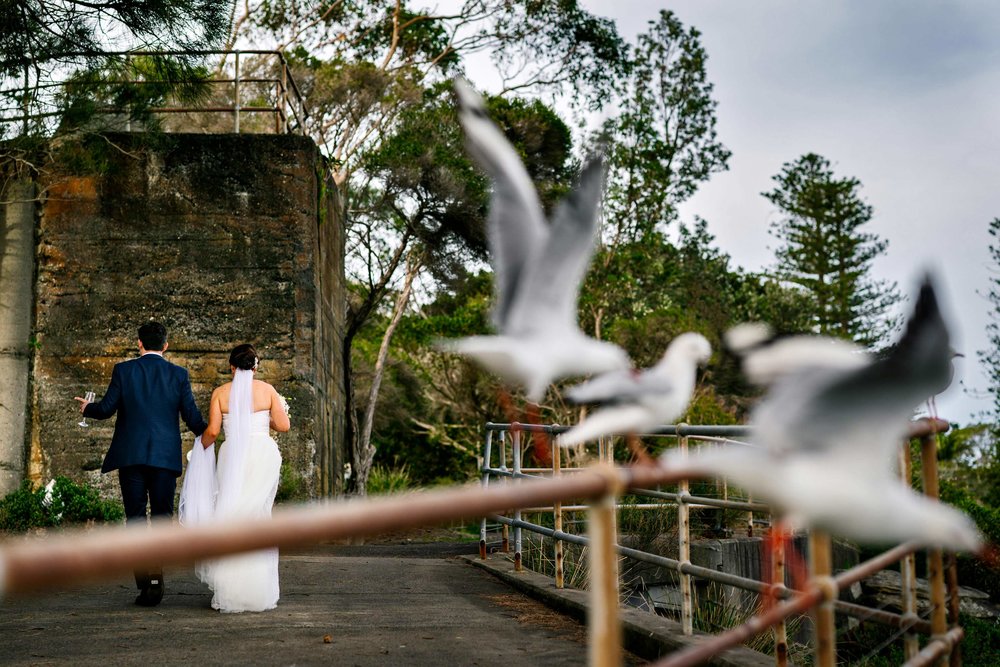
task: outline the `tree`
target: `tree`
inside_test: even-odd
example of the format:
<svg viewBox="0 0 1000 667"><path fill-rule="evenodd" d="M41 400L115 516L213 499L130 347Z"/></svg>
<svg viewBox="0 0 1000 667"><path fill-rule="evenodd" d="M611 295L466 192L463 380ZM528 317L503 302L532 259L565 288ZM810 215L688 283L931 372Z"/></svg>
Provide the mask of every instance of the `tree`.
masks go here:
<svg viewBox="0 0 1000 667"><path fill-rule="evenodd" d="M604 206L607 223L605 238L612 247L620 240L634 241L655 228L664 231L676 218L678 205L689 198L713 173L726 170L730 152L717 140L715 111L717 103L712 97L713 85L708 82L706 69L707 55L700 41L700 32L693 27L686 29L671 11L661 10L658 21L651 21L648 32L640 35L630 57L630 76L618 102L620 114L606 121L594 141L607 144L609 167L607 193Z"/></svg>
<svg viewBox="0 0 1000 667"><path fill-rule="evenodd" d="M893 322L886 315L887 309L900 299L896 283L872 279L870 272L873 260L887 249L888 242L860 228L871 220L874 209L860 198L861 181L851 177L836 178L827 158L811 153L783 166L781 173L771 178L777 184L774 189L761 194L780 209L782 218L772 224L771 233L783 243L776 251L778 278L803 290L815 301L814 328L818 333L837 336L868 345L876 344L893 328Z"/></svg>
<svg viewBox="0 0 1000 667"><path fill-rule="evenodd" d="M989 287L986 295L991 305L991 316L986 330L989 348L978 351L977 355L985 367L988 376L989 390L993 397L993 434L1000 439L1000 389L1000 275L995 274L990 280ZM1000 270L1000 218L994 218L989 225L989 233L992 239L989 248L991 262L994 271Z"/></svg>
<svg viewBox="0 0 1000 667"><path fill-rule="evenodd" d="M7 116L46 113L53 100L48 84L63 78L73 69L89 72L121 70L122 65L109 56L107 52L136 49L191 51L201 49L217 48L229 32L233 3L214 0L140 0L104 1L56 0L52 2L37 0L17 0L0 5L0 23L5 27L0 33L0 88ZM161 66L174 76L181 74L187 80L195 79L199 57L176 58ZM77 75L78 84L87 78Z"/></svg>

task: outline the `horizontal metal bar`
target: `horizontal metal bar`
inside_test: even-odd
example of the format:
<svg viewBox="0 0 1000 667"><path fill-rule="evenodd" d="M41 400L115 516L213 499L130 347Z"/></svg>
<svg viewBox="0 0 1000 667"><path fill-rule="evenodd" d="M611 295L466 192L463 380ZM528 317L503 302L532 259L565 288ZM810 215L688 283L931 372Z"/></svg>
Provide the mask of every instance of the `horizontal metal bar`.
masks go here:
<svg viewBox="0 0 1000 667"><path fill-rule="evenodd" d="M651 435L739 437L752 435L752 427L747 425L680 425L666 425L650 430ZM528 424L517 422L503 423L487 422L484 427L489 431L511 431L538 432L558 435L571 429L573 425L552 425ZM950 426L946 420L924 418L910 423L908 438L916 438L947 431Z"/></svg>
<svg viewBox="0 0 1000 667"><path fill-rule="evenodd" d="M761 503L727 500L697 496L685 493L675 493L644 489L634 489L631 493L635 495L671 500L675 502L681 503L719 508L751 511L758 512L770 512L770 507Z"/></svg>
<svg viewBox="0 0 1000 667"><path fill-rule="evenodd" d="M752 434L751 427L743 425L711 425L707 426L689 425L665 425L649 431L648 435L701 436L744 436ZM504 423L486 422L485 429L491 431L516 431L545 433L558 435L571 429L573 425L552 425L530 424L516 422Z"/></svg>

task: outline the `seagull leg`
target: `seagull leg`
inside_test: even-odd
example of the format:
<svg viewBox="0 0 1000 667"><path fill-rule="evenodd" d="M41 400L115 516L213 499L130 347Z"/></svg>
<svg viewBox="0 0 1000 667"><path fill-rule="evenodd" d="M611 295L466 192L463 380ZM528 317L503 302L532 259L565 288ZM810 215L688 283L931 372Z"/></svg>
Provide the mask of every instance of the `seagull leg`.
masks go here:
<svg viewBox="0 0 1000 667"><path fill-rule="evenodd" d="M535 456L543 466L552 466L552 454L548 434L541 431L532 433L533 442L535 445ZM541 425L539 406L532 402L528 402L526 410L526 420L528 424Z"/></svg>
<svg viewBox="0 0 1000 667"><path fill-rule="evenodd" d="M779 586L784 586L785 558L786 552L787 534L784 522L780 519L775 519L762 545L768 552L764 562L769 564L764 575L764 581L769 584L768 591L762 598L762 609L766 614L778 601L778 594Z"/></svg>
<svg viewBox="0 0 1000 667"><path fill-rule="evenodd" d="M639 438L635 433L628 433L626 436L626 441L635 462L640 465L647 466L655 466L656 464Z"/></svg>

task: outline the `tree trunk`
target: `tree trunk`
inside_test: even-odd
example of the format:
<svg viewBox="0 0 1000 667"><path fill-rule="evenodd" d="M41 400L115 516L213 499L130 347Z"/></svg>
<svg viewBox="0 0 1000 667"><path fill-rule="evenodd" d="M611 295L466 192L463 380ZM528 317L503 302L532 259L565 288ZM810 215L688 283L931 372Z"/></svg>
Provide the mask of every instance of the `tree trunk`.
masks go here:
<svg viewBox="0 0 1000 667"><path fill-rule="evenodd" d="M355 463L356 489L358 496L367 496L367 485L376 450L371 444L371 436L378 395L385 370L385 366L392 337L403 315L411 293L413 281L420 268L421 263L415 252L411 252L409 259L403 287L397 298L391 319L383 335L374 369L371 387L369 393L367 406L355 450L357 454Z"/></svg>

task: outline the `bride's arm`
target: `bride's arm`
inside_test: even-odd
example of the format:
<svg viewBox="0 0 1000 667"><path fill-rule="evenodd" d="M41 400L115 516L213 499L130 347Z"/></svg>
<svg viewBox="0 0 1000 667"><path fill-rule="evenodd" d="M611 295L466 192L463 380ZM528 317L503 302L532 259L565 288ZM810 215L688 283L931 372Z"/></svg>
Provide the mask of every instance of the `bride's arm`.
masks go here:
<svg viewBox="0 0 1000 667"><path fill-rule="evenodd" d="M202 435L202 444L206 449L214 444L221 430L222 418L221 401L219 395L219 388L216 388L213 392L210 402L208 425Z"/></svg>
<svg viewBox="0 0 1000 667"><path fill-rule="evenodd" d="M290 421L288 415L283 407L279 395L272 385L271 390L270 421L270 428L275 431L280 432L287 432L290 428Z"/></svg>

